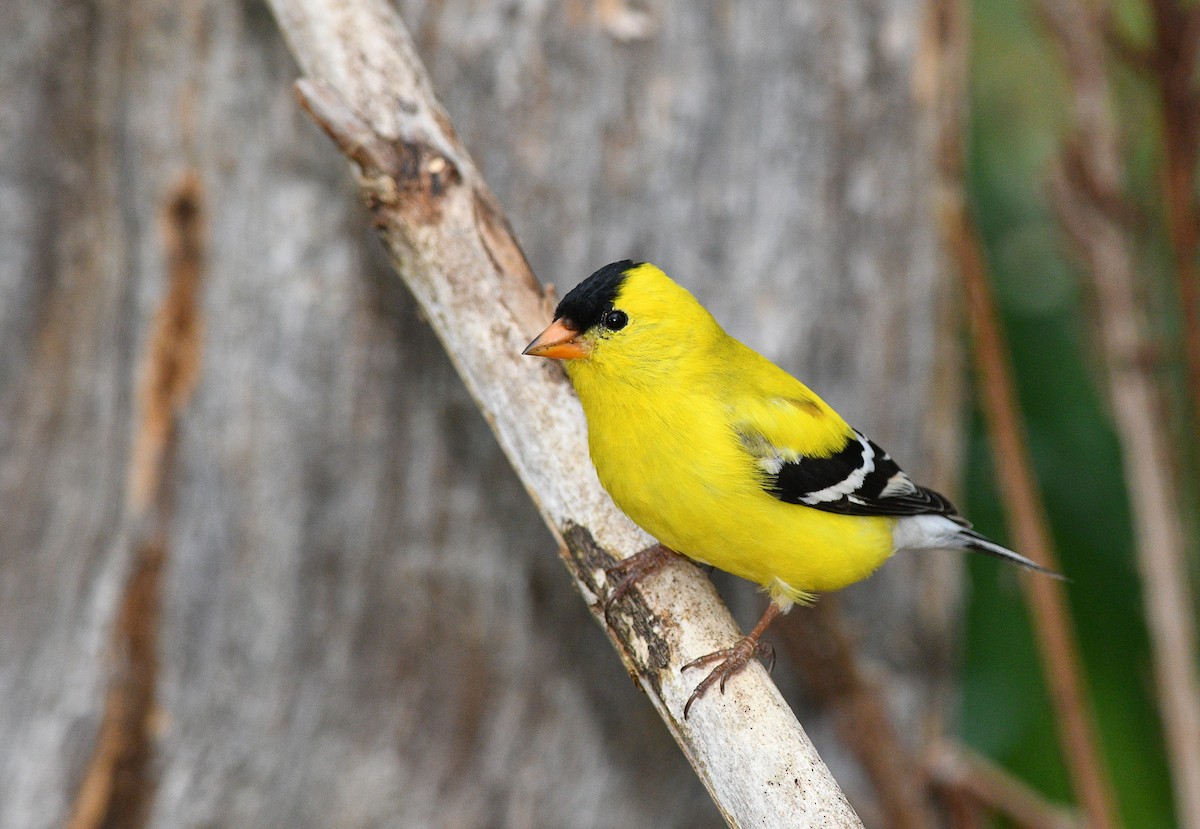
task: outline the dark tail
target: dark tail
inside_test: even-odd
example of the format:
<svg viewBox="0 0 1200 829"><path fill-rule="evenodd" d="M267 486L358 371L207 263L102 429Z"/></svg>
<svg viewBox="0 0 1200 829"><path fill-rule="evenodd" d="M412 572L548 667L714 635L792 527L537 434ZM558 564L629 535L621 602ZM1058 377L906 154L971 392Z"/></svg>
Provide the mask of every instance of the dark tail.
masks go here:
<svg viewBox="0 0 1200 829"><path fill-rule="evenodd" d="M993 556L1063 581L1069 581L1066 577L990 540L971 529L964 528L959 531L959 535L963 538L965 549Z"/></svg>

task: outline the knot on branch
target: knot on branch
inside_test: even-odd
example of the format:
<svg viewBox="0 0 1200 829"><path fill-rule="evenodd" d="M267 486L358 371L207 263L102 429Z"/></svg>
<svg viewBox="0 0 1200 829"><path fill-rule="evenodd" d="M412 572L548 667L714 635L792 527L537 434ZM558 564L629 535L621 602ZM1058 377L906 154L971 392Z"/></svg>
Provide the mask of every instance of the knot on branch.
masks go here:
<svg viewBox="0 0 1200 829"><path fill-rule="evenodd" d="M371 167L363 167L360 179L367 205L374 214L377 228L387 223L379 213L386 209L395 209L412 213L413 220L419 224L435 224L441 219L443 198L449 190L463 181L458 166L428 143L398 139L394 141L383 141L374 149Z"/></svg>
<svg viewBox="0 0 1200 829"><path fill-rule="evenodd" d="M420 224L434 224L441 219L441 201L447 192L463 180L458 165L415 127L408 136L392 139L380 135L359 115L336 89L324 83L302 79L296 82L295 91L302 107L330 137L347 157L359 166L361 183L364 189L368 206L376 213L375 223L378 228L386 222L377 214L387 208L413 212L411 218Z"/></svg>

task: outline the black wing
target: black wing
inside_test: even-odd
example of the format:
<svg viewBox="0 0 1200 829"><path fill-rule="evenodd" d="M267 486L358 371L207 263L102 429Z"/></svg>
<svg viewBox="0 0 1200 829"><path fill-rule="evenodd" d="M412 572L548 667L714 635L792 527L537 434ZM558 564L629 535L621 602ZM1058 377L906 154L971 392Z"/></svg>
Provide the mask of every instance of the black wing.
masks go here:
<svg viewBox="0 0 1200 829"><path fill-rule="evenodd" d="M743 443L756 458L758 466L767 474L764 488L769 494L787 503L800 504L834 513L869 516L906 516L928 514L943 515L966 527L971 525L958 514L952 503L940 493L916 485L884 450L855 430L855 439L831 457L794 457L772 446L759 435L742 435Z"/></svg>

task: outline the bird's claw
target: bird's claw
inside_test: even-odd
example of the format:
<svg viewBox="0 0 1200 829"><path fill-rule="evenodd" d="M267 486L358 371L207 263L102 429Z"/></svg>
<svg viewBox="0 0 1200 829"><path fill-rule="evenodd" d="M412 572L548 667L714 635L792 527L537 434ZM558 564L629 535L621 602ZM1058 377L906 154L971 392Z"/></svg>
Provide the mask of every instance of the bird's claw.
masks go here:
<svg viewBox="0 0 1200 829"><path fill-rule="evenodd" d="M641 579L660 570L676 554L661 544L656 544L605 568L606 575L619 578L603 604L605 620L610 627L614 627L611 615L612 610Z"/></svg>
<svg viewBox="0 0 1200 829"><path fill-rule="evenodd" d="M684 719L687 719L692 704L706 693L713 684L719 682L718 689L723 695L728 679L745 668L753 658L757 657L768 661L768 672L773 669L775 661L775 651L773 645L745 636L733 646L700 657L682 666L681 671L701 667L720 660L719 664L699 683L685 704L683 712Z"/></svg>

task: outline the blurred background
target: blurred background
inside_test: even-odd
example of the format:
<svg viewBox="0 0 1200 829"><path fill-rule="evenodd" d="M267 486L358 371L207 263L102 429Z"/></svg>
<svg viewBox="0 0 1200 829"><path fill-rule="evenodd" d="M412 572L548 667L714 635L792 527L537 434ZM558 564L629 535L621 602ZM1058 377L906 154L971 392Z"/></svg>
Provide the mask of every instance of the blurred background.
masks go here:
<svg viewBox="0 0 1200 829"><path fill-rule="evenodd" d="M1006 328L1031 450L1064 570L1072 580L1068 593L1094 701L1103 747L1126 826L1160 827L1192 825L1172 809L1171 780L1164 747L1164 725L1157 712L1154 675L1121 464L1121 446L1114 431L1098 329L1096 292L1055 215L1048 174L1070 133L1070 87L1056 43L1036 5L984 2L973 3L968 183ZM1145 57L1169 38L1168 3L1103 3L1109 38L1114 115L1119 126L1129 233L1133 241L1141 301L1147 313L1150 369L1162 392L1159 424L1172 435L1172 474L1182 485L1181 506L1193 597L1196 574L1195 412L1187 401L1183 303L1170 243L1164 138L1170 121L1194 120L1194 109L1164 104L1163 87L1177 83ZM983 562L970 562L972 600L968 603L962 729L964 739L1049 795L1069 801L1070 785L1054 741L1054 730L1027 617L1003 611L1012 586ZM981 530L1003 533L994 474L980 417L972 416L966 503ZM1181 55L1191 90L1195 46L1189 43ZM1179 29L1183 41L1195 38L1194 22ZM1194 156L1183 167L1194 178ZM1185 279L1196 279L1191 261Z"/></svg>
<svg viewBox="0 0 1200 829"><path fill-rule="evenodd" d="M299 72L266 3L9 0L0 14L0 316L0 827L721 826L720 817L555 560L555 544L374 236L347 163L297 108L289 87ZM867 583L793 613L773 632L782 654L775 676L867 826L1200 826L1185 784L1192 733L1172 742L1156 674L1143 573L1128 493L1131 456L1165 476L1185 631L1196 623L1197 383L1186 343L1198 336L1195 66L1200 12L1182 0L1108 3L878 0L733 3L402 0L396 5L455 127L504 206L537 276L565 291L600 265L629 256L656 262L697 294L729 331L806 381L924 482L952 494L984 534L1017 546L978 373L980 310L966 301L962 239L977 242L1010 359L1027 446L1062 571L1099 745L1101 804L1074 825L1079 797L1019 574L994 562L933 555L894 560ZM741 624L753 624L764 601L750 586L714 574ZM1135 380L1149 388L1140 420L1111 395ZM1195 642L1184 637L1173 663L1195 683ZM1116 318L1133 321L1133 358L1113 347ZM1112 311L1125 254L1133 304ZM1139 421L1168 453L1127 443Z"/></svg>

